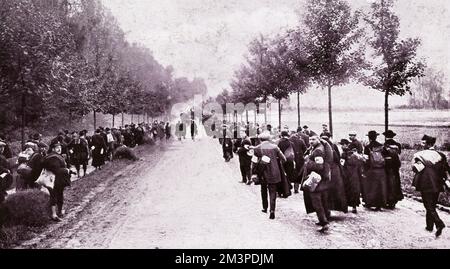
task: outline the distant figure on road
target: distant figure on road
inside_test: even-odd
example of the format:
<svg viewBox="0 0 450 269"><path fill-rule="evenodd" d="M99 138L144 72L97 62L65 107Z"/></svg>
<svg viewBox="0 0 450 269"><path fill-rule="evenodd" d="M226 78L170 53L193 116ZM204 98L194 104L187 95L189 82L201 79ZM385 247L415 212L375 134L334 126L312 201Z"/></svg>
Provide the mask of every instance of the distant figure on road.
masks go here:
<svg viewBox="0 0 450 269"><path fill-rule="evenodd" d="M278 185L282 182L281 174L282 170L280 169L279 162L284 163L286 160L286 158L278 146L270 142L271 134L266 131L259 136L262 142L261 144L254 148L254 152L255 156L259 159L259 164L263 166L263 171L261 181L261 191L263 207L263 212L267 213L269 203L267 199L268 193L270 198L270 219L275 219L276 202L277 194L277 189Z"/></svg>
<svg viewBox="0 0 450 269"><path fill-rule="evenodd" d="M235 152L237 153L239 157L240 171L241 171L242 179L241 183L243 183L249 185L251 184L251 158L252 158L250 150L251 142L245 131L241 131L241 138L237 139L235 145Z"/></svg>
<svg viewBox="0 0 450 269"><path fill-rule="evenodd" d="M421 192L423 203L426 210L426 230L432 232L435 225L437 230L435 235L438 237L442 234L442 230L445 228L445 224L440 218L436 210L439 194L445 190L444 187L448 179L447 173L450 173L450 169L445 154L438 152L435 148L436 138L425 135L422 140L425 150L415 154L413 160L413 171L416 173L412 184L418 192Z"/></svg>
<svg viewBox="0 0 450 269"><path fill-rule="evenodd" d="M166 140L170 140L171 136L171 127L169 122L167 122L165 126L165 132Z"/></svg>
<svg viewBox="0 0 450 269"><path fill-rule="evenodd" d="M229 127L225 124L223 124L222 129L222 133L220 139L219 137L219 141L222 145L223 157L225 160L225 162L229 162L233 157L233 147L232 134L228 128Z"/></svg>
<svg viewBox="0 0 450 269"><path fill-rule="evenodd" d="M195 140L195 138L198 134L198 128L196 123L195 120L191 120L190 130L191 134L191 137L194 142Z"/></svg>

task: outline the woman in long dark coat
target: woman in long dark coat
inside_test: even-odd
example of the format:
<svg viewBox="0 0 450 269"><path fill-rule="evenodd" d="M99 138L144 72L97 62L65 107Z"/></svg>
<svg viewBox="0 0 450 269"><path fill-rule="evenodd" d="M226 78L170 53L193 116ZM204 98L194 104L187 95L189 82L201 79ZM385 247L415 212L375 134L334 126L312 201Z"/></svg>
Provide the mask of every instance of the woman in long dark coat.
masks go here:
<svg viewBox="0 0 450 269"><path fill-rule="evenodd" d="M106 142L101 134L101 131L98 129L94 135L92 136L91 140L92 158L93 158L92 162L92 166L96 168L97 169L101 169L101 168L105 163L105 155L107 151L107 149Z"/></svg>
<svg viewBox="0 0 450 269"><path fill-rule="evenodd" d="M398 202L404 199L404 196L401 187L400 172L401 162L400 158L401 150L401 145L393 139L396 135L392 130L388 130L388 131L382 134L386 137L386 141L384 145L386 150L386 167L385 165L387 184L387 203L386 208L390 209L394 209Z"/></svg>
<svg viewBox="0 0 450 269"><path fill-rule="evenodd" d="M387 200L387 188L386 186L387 182L384 159L387 154L383 145L376 141L379 134L374 131L372 131L368 134L370 142L364 149L364 154L369 157L365 165L365 176L362 180L362 188L364 207L373 208L377 211L386 206Z"/></svg>
<svg viewBox="0 0 450 269"><path fill-rule="evenodd" d="M352 213L357 213L357 208L361 203L361 178L364 161L363 156L357 153L358 148L350 144L350 141L346 140L340 142L343 147L344 152L342 158L344 161L344 182L346 193L348 206L353 208Z"/></svg>
<svg viewBox="0 0 450 269"><path fill-rule="evenodd" d="M332 136L328 133L324 133L323 138L329 143L332 148L333 160L330 164L331 176L331 180L329 184L330 188L329 189L329 209L333 211L340 211L346 213L348 212L348 206L343 176L343 168L340 161L341 159L339 150L336 145L328 139Z"/></svg>

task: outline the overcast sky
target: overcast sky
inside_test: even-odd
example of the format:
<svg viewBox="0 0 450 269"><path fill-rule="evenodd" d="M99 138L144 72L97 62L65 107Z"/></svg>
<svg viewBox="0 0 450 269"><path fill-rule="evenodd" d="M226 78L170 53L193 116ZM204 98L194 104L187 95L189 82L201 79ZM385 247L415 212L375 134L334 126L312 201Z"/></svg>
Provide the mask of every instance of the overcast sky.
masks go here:
<svg viewBox="0 0 450 269"><path fill-rule="evenodd" d="M297 12L301 13L299 0L103 0L104 4L112 11L127 34L127 39L131 42L139 42L151 49L156 59L164 65L173 65L177 75L192 78L196 76L206 79L210 94L216 94L224 88L229 88L229 84L234 72L244 60L243 56L247 51L247 46L250 41L261 33L270 35L297 24L298 18ZM401 20L403 37L422 37L423 45L420 52L430 65L443 69L450 75L450 46L450 0L398 0L396 10ZM371 0L348 0L354 8L367 8ZM346 98L346 89L336 97ZM347 89L352 90L359 87L351 84ZM380 98L375 91L374 98Z"/></svg>

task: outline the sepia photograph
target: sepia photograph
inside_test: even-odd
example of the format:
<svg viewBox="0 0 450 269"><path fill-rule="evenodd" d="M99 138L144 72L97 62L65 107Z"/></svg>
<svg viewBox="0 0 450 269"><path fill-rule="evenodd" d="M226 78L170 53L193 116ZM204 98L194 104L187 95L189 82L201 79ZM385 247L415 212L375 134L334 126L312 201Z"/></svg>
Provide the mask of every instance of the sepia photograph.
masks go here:
<svg viewBox="0 0 450 269"><path fill-rule="evenodd" d="M355 250L450 249L450 159L450 0L44 0L0 0L0 250L171 250L167 263L206 266L217 264L278 264L280 257L267 250ZM199 250L235 250L240 252L204 252ZM182 251L197 250L197 256Z"/></svg>

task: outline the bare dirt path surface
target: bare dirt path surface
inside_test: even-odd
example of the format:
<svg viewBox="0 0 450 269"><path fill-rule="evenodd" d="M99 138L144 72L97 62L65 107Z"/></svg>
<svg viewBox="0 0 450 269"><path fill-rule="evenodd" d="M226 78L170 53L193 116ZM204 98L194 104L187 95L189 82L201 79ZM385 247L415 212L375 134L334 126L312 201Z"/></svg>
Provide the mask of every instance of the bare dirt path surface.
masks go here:
<svg viewBox="0 0 450 269"><path fill-rule="evenodd" d="M306 215L301 194L294 195L288 199L277 199L277 220L269 220L267 215L261 212L259 187L240 184L240 176L237 157L227 164L223 161L219 143L209 138L203 138L198 141L177 141L162 147L160 151L144 157L143 161L128 166L107 183L98 187L96 194L90 203L70 221L32 244L25 244L25 247L42 248L161 248L165 249L182 248L233 248L254 249L279 248L450 248L450 231L446 230L441 238L435 239L433 234L425 231L425 213L422 205L415 201L403 200L394 211L373 212L363 209L357 214L344 214L333 212L334 219L327 234L318 233L314 224L316 219L315 215ZM444 221L450 225L450 215L444 212L439 212Z"/></svg>

